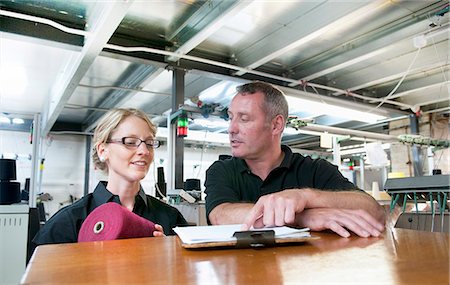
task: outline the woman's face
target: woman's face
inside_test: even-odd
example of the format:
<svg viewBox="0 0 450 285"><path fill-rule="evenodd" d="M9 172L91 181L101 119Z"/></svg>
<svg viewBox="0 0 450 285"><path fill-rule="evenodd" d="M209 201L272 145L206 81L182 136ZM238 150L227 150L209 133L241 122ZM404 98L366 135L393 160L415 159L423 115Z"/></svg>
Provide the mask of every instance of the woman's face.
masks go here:
<svg viewBox="0 0 450 285"><path fill-rule="evenodd" d="M145 177L154 158L154 149L150 147L149 149L146 144L142 143L137 147L131 146L127 146L121 143L122 137L130 137L137 138L143 141L154 139L154 138L147 123L143 119L133 116L129 116L121 122L115 131L111 135L110 140L115 142L101 144L98 149L99 155L105 157L108 171L109 180L114 179L122 179L128 182L138 182Z"/></svg>

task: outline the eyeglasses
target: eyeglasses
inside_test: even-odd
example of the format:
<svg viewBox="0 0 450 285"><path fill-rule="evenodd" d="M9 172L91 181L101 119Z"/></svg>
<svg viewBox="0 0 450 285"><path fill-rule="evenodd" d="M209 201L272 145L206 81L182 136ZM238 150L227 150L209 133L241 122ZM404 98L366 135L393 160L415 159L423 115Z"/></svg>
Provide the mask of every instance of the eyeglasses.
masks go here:
<svg viewBox="0 0 450 285"><path fill-rule="evenodd" d="M138 148L144 142L148 149L155 149L159 147L160 145L160 141L151 139L145 140L145 141L138 138L132 137L124 137L120 139L112 139L107 141L107 143L120 143L126 146L127 147L134 148Z"/></svg>

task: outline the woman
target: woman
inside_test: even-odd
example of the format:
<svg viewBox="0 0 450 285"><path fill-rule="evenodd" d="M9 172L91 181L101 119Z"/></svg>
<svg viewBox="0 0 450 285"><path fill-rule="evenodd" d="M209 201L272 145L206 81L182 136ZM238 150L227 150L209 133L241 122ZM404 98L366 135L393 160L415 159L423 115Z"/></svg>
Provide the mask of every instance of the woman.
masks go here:
<svg viewBox="0 0 450 285"><path fill-rule="evenodd" d="M174 235L172 228L178 225L187 225L186 221L178 210L155 198L145 194L140 184L141 180L146 176L154 157L154 149L159 147L159 141L155 140L156 128L144 112L134 109L114 109L106 113L96 127L93 139L94 146L92 158L95 166L108 174L108 181L99 182L93 193L88 194L75 203L60 210L53 216L37 234L33 240L34 246L44 244L77 242L79 231L84 220L97 207L108 202L115 202L120 204L136 214L155 223L156 230L154 236Z"/></svg>

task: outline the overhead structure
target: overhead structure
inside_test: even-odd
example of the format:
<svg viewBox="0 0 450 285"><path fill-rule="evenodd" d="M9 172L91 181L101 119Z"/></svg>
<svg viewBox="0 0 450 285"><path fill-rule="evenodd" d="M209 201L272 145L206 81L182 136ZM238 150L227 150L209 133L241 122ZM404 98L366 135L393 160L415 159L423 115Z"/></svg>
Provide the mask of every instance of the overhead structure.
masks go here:
<svg viewBox="0 0 450 285"><path fill-rule="evenodd" d="M281 88L288 96L325 106L331 110L326 112L308 107L304 103L296 105L293 115L313 120L316 125L382 133L389 120L410 115L444 114L450 112L448 50L449 6L447 1L389 1L385 0L349 2L333 1L117 1L113 3L82 1L0 1L0 34L2 45L0 76L4 66L20 65L25 71L26 82L11 82L13 86L22 86L23 94L1 94L1 113L24 113L25 119L32 120L34 113L42 113L42 137L53 131L92 132L99 118L106 110L117 107L133 107L143 109L161 127L167 126L167 118L174 110L172 104L173 71L177 69L186 70L183 104L195 101L200 97L209 104L216 103L226 107L233 94L235 85L254 80L270 82ZM384 117L370 123L334 107L351 109ZM212 129L194 121L190 123L195 130ZM294 138L298 143L312 137L300 134ZM18 104L16 99L25 97L27 102ZM211 128L222 133L226 133L226 128ZM15 81L24 77L11 74Z"/></svg>

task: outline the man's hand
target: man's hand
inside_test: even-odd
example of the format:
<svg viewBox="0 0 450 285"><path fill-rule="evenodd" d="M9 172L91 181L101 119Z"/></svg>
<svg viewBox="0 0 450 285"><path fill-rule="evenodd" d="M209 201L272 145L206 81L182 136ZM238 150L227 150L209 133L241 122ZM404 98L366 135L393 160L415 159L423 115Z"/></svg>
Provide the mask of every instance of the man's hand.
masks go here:
<svg viewBox="0 0 450 285"><path fill-rule="evenodd" d="M247 230L253 226L255 228L260 228L268 226L276 226L291 225L296 222L296 214L302 212L306 205L306 200L304 196L307 191L287 190L262 196L253 207L245 220L242 230Z"/></svg>
<svg viewBox="0 0 450 285"><path fill-rule="evenodd" d="M384 224L382 224L364 210L325 208L315 208L313 209L307 209L302 212L297 214L297 224L303 227L307 227L314 231L321 231L327 229L329 229L343 237L350 237L350 231L361 237L379 237L384 230Z"/></svg>

